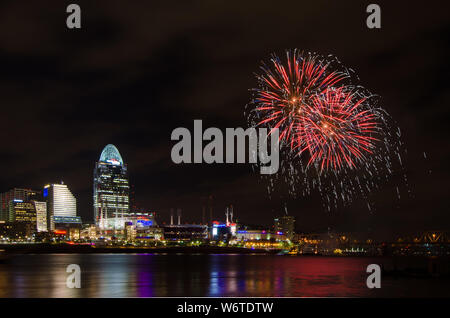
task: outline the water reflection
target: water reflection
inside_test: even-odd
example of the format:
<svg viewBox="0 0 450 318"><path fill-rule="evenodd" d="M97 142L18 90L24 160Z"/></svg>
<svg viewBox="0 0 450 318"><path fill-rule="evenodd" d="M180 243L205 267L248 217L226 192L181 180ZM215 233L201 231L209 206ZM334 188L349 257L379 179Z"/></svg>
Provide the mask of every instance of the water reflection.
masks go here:
<svg viewBox="0 0 450 318"><path fill-rule="evenodd" d="M286 257L271 255L203 255L93 254L75 255L50 254L48 255L24 255L15 257L5 264L0 264L0 297L142 297L203 296L310 296L365 297L369 296L388 297L413 296L450 296L447 290L448 280L442 279L394 279L387 277L382 279L382 288L378 290L369 290L366 286L366 266L371 263L380 263L379 259L360 258L316 257ZM82 272L82 289L70 289L66 287L66 267L70 264L80 264Z"/></svg>

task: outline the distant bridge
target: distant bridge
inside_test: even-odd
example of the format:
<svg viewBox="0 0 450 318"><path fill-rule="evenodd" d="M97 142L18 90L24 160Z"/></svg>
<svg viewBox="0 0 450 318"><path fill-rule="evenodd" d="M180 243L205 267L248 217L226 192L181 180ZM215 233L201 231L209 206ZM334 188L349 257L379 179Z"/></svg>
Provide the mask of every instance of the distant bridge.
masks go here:
<svg viewBox="0 0 450 318"><path fill-rule="evenodd" d="M428 231L424 232L420 235L419 242L424 243L446 243L450 242L450 237L447 232L441 231Z"/></svg>

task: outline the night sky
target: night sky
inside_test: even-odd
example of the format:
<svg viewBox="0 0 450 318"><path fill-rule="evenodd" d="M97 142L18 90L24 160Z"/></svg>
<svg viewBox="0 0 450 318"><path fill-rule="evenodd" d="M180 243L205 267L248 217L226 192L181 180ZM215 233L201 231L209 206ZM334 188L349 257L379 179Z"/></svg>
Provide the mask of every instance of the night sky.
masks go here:
<svg viewBox="0 0 450 318"><path fill-rule="evenodd" d="M129 169L134 201L138 207L158 212L162 221L168 221L170 208L182 208L184 222L201 222L202 197L214 195L214 218L224 220L225 205L233 204L235 213L242 222L270 226L274 216L287 212L296 217L298 231L355 231L387 236L433 229L450 230L449 195L449 88L448 84L450 21L444 2L376 1L382 9L382 29L368 29L365 23L367 1L109 1L34 1L13 0L0 2L0 81L1 133L0 162L2 169L0 192L14 187L41 188L47 183L64 181L77 198L78 210L84 221L93 221L92 190L94 164L106 143L116 145ZM203 127L247 127L243 109L252 97L249 89L257 85L254 74L273 51L280 55L288 48L297 48L326 55L333 54L345 65L355 70L362 85L381 97L381 104L392 116L402 131L406 151L405 164L409 187L405 183L401 173L395 173L391 181L372 193L375 209L369 212L363 200L330 212L324 209L318 193L295 199L280 196L268 197L266 186L248 164L230 165L175 165L170 158L172 130L178 127L193 129L193 119L203 119ZM72 2L80 5L82 10L82 30L66 29L66 6ZM395 189L398 185L401 195L400 200Z"/></svg>

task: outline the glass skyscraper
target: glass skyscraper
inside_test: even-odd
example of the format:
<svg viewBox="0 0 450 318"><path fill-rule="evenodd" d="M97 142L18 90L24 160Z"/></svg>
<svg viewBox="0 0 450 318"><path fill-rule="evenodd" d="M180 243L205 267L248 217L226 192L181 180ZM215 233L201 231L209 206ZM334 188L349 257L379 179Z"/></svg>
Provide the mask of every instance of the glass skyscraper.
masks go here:
<svg viewBox="0 0 450 318"><path fill-rule="evenodd" d="M95 222L98 227L105 230L123 229L125 220L129 213L129 185L127 169L117 148L113 144L108 144L102 151L99 161L95 164L94 177L93 201Z"/></svg>

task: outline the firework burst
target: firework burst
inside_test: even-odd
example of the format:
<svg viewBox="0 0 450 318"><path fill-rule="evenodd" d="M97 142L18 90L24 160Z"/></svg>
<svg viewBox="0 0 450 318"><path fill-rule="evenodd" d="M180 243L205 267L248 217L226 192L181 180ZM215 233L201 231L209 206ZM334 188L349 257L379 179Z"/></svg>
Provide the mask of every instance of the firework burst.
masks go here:
<svg viewBox="0 0 450 318"><path fill-rule="evenodd" d="M261 67L263 74L258 76L259 88L255 89L256 95L254 102L256 106L255 111L260 113L261 119L257 125L264 125L280 129L280 140L294 148L295 140L293 132L301 123L302 114L311 108L317 95L323 94L328 88L337 85L343 80L349 77L348 72L340 71L332 71L330 66L332 62L323 60L320 57L309 54L304 54L296 50L286 52L286 61L285 65L276 55L273 54L269 64L264 63Z"/></svg>
<svg viewBox="0 0 450 318"><path fill-rule="evenodd" d="M292 150L298 149L298 153L309 152L308 166L315 162L319 163L321 170L330 169L338 170L344 167L355 168L357 162L363 164L368 156L372 155L375 147L374 143L377 139L372 136L376 133L378 122L377 113L372 112L370 108L365 104L367 98L360 98L351 92L347 92L342 87L335 89L330 87L322 94L313 96L311 106L306 107L302 114L298 116L297 123L294 127Z"/></svg>
<svg viewBox="0 0 450 318"><path fill-rule="evenodd" d="M364 88L354 84L357 80L355 75L332 56L325 58L316 54L302 52L298 50L289 50L284 60L273 54L268 62L263 62L260 68L262 72L256 75L259 86L253 90L253 99L247 106L246 115L250 126L266 127L271 131L278 127L281 150L280 173L270 177L268 189L270 194L279 179L285 180L290 195L297 196L300 192L304 195L310 194L312 189L317 189L325 199L324 201L329 210L332 203L337 206L339 200L345 203L351 202L357 192L365 199L383 180L387 181L394 168L395 161L401 164L399 131L394 135L389 115L381 108L377 107L377 98Z"/></svg>

